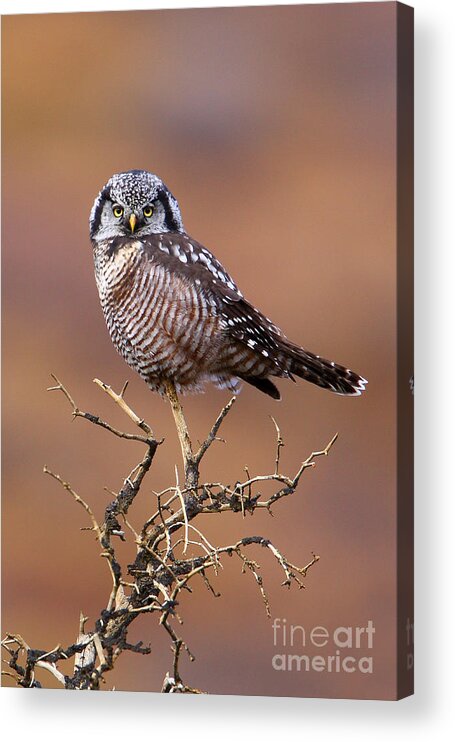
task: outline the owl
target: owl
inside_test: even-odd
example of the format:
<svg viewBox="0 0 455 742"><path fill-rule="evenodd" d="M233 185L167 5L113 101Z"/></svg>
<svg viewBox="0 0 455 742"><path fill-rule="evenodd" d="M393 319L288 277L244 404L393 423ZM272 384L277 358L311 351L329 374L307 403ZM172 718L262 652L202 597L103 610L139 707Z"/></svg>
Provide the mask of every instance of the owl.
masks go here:
<svg viewBox="0 0 455 742"><path fill-rule="evenodd" d="M353 371L313 353L290 341L275 324L245 298L233 279L209 250L186 233L177 200L159 177L145 170L133 170L112 176L97 196L90 215L90 235L93 247L96 280L102 309L112 341L125 360L142 378L152 390L164 393L168 382L173 383L177 392L200 392L208 382L237 393L243 381L275 399L280 399L280 391L270 378L276 377L294 380L298 377L341 395L359 395L365 388L366 380Z"/></svg>

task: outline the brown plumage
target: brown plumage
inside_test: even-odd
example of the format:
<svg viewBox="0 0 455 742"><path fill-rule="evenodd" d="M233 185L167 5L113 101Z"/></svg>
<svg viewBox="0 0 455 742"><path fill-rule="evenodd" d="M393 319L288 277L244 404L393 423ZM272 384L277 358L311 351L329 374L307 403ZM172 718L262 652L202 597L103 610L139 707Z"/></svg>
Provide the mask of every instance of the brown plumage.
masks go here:
<svg viewBox="0 0 455 742"><path fill-rule="evenodd" d="M131 171L112 178L100 193L93 208L90 222L97 282L101 303L112 340L129 365L136 370L152 389L163 392L165 380L173 381L178 391L200 391L208 381L237 392L241 379L276 399L281 397L270 376L291 378L295 375L340 394L357 395L365 388L366 381L353 371L319 357L290 342L272 322L245 300L233 280L211 253L184 232L177 203L162 181L146 171Z"/></svg>

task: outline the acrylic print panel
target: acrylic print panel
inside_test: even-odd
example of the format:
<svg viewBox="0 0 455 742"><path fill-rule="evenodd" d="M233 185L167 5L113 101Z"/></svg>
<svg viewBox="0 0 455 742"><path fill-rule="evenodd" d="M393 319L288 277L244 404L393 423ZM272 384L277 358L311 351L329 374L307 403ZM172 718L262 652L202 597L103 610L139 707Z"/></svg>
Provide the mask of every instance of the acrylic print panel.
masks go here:
<svg viewBox="0 0 455 742"><path fill-rule="evenodd" d="M387 3L11 16L3 19L3 253L3 373L3 628L43 652L70 647L70 657L26 655L18 640L8 639L4 655L19 651L4 684L92 687L142 691L199 689L210 693L389 699L397 697L397 643L404 630L397 617L397 295L397 4ZM358 372L369 381L362 396L340 396L298 378L301 365L284 352L277 366L297 379L273 379L282 395L280 404L246 382L217 435L201 462L199 482L226 484L195 490L195 473L186 492L179 440L169 401L152 392L114 349L101 310L94 275L88 220L94 199L111 175L135 168L156 172L177 198L187 233L215 254L251 304L273 320L293 342ZM152 238L147 260L172 277L155 299L166 296L168 321L182 295L206 296L205 315L226 311L222 332L246 352L261 340L262 364L276 349L277 338L264 319L244 307L215 262L180 235ZM145 225L161 218L161 231L168 229L176 207L165 191L133 199L121 189L107 197L102 219L126 231L109 248L99 285L115 270L124 297L134 290L120 282L148 238ZM180 397L195 451L232 395L208 386L203 394ZM71 424L72 405L50 374L60 379L77 406L119 430L151 438L93 378L98 378L118 393L128 379L124 400L163 442L159 447L121 438L80 416ZM272 415L280 430L279 470L291 480L244 482L276 471L277 431ZM102 533L59 479L42 472L44 465L90 505ZM134 468L148 450L155 455L137 494L133 487L143 470ZM337 441L293 482L303 460L324 449L338 432ZM177 336L195 311L190 302L169 332ZM284 487L294 491L268 508L258 506ZM213 333L213 362L221 357L220 334ZM192 568L191 592L182 588ZM140 528L152 517L145 541Z"/></svg>

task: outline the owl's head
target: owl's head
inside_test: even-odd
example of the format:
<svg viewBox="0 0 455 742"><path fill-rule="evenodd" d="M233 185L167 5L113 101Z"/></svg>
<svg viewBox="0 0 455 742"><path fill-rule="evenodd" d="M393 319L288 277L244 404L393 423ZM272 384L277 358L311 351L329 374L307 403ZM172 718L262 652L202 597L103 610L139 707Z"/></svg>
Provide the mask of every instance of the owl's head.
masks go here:
<svg viewBox="0 0 455 742"><path fill-rule="evenodd" d="M98 194L90 214L90 236L93 241L98 242L116 237L137 236L167 232L184 231L178 202L160 178L146 170L132 170L127 172L113 175Z"/></svg>

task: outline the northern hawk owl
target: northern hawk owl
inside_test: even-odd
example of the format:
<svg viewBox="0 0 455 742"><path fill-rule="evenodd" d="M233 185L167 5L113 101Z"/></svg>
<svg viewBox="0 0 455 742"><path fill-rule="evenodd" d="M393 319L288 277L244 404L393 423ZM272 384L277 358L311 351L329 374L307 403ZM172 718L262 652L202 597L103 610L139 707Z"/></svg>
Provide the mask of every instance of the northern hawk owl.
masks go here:
<svg viewBox="0 0 455 742"><path fill-rule="evenodd" d="M177 391L188 392L201 390L207 381L237 393L241 380L276 399L281 397L270 376L293 379L293 375L342 395L359 395L365 388L366 380L353 371L310 352L288 340L281 330L245 299L234 281L210 251L185 232L177 200L158 176L143 170L132 170L112 176L97 196L90 215L90 236L93 244L96 278L101 304L112 341L125 360L144 380L152 390L163 392L167 381L173 382Z"/></svg>

